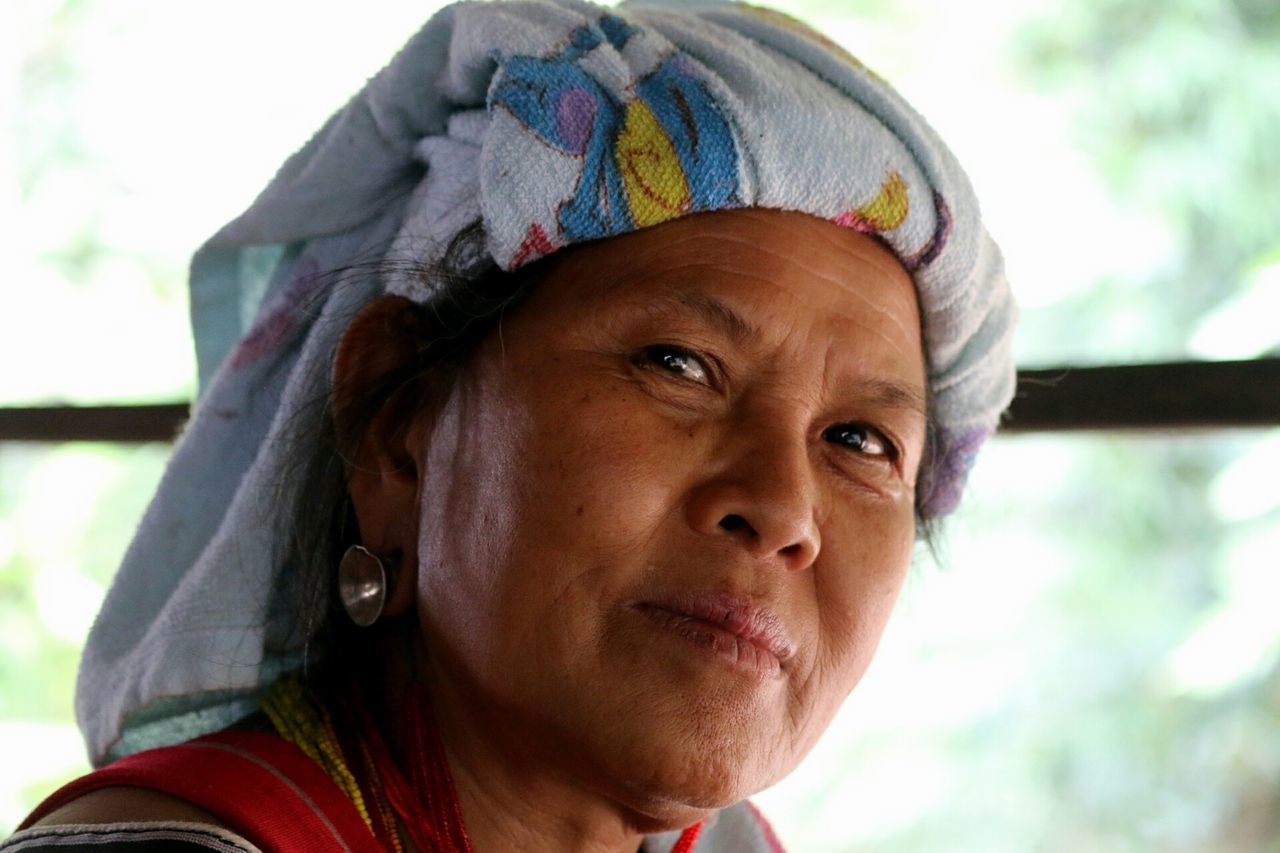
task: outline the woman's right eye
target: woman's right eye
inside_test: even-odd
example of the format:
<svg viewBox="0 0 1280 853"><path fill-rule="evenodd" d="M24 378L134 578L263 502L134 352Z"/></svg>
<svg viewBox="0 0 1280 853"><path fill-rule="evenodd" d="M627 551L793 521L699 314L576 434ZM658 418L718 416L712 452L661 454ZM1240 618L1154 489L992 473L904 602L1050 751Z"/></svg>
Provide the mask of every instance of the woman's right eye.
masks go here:
<svg viewBox="0 0 1280 853"><path fill-rule="evenodd" d="M638 359L645 366L662 370L709 387L712 383L712 372L704 360L690 351L679 347L668 345L654 345L643 349Z"/></svg>

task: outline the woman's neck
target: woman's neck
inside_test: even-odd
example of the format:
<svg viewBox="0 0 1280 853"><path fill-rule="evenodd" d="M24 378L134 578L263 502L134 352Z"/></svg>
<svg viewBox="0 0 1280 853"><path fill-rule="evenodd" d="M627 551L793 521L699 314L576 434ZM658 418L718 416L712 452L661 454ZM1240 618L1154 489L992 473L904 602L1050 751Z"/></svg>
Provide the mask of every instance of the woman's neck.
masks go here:
<svg viewBox="0 0 1280 853"><path fill-rule="evenodd" d="M421 712L405 699L415 695L414 684L425 678L471 848L478 853L494 851L590 851L596 853L634 853L644 838L620 806L555 768L541 750L533 733L526 733L456 691L449 679L426 662L418 651L421 641L413 624L413 636L395 636L388 630L372 658L380 664L368 681L371 712L404 776L413 778L402 757L413 755L414 727L409 715Z"/></svg>

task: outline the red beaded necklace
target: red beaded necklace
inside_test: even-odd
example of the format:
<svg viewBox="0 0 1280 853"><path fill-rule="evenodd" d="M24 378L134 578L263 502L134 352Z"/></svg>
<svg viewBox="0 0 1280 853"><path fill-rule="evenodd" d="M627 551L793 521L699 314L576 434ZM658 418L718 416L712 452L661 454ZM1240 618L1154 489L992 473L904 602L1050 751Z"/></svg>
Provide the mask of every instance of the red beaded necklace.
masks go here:
<svg viewBox="0 0 1280 853"><path fill-rule="evenodd" d="M348 705L356 719L360 749L365 757L371 800L388 805L389 809L378 808L379 812L393 812L417 848L424 853L471 853L472 849L465 830L460 805L429 700L423 686L414 689L414 706L420 712L409 717L407 764L411 778L406 778L392 758L364 699L363 691L352 691ZM394 820L388 832L395 835Z"/></svg>

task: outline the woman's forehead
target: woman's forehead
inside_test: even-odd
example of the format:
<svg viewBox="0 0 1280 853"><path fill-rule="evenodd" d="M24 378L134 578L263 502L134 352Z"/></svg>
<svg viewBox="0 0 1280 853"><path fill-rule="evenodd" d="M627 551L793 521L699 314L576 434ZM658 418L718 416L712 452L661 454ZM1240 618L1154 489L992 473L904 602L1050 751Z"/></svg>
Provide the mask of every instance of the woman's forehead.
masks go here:
<svg viewBox="0 0 1280 853"><path fill-rule="evenodd" d="M805 214L763 210L742 210L699 215L566 250L547 269L545 310L565 316L566 303L581 306L575 313L591 322L605 322L637 312L668 318L684 318L713 329L739 345L815 333L829 335L844 347L865 355L885 347L923 361L918 302L912 281L893 254L870 237Z"/></svg>

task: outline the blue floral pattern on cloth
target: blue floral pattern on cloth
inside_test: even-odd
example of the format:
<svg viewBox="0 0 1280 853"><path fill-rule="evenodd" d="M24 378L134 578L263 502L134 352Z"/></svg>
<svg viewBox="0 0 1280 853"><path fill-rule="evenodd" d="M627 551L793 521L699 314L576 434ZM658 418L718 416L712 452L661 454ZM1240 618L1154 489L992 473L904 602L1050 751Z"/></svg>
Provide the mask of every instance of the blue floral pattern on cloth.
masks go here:
<svg viewBox="0 0 1280 853"><path fill-rule="evenodd" d="M623 233L692 212L741 206L739 152L728 120L692 61L682 53L671 53L619 96L584 69L583 62L597 49L621 50L642 31L615 16L605 15L595 24L575 28L562 48L548 57L514 55L503 60L501 77L490 92L489 107L504 109L549 148L582 160L574 195L560 205L555 239L531 224L530 239L542 245L528 247L543 253L554 246Z"/></svg>

